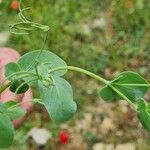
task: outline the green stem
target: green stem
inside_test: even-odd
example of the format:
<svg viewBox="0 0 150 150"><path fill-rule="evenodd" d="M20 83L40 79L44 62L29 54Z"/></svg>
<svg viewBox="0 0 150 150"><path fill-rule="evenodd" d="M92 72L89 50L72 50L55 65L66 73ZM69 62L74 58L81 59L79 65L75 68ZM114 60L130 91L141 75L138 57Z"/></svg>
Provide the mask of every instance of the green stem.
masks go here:
<svg viewBox="0 0 150 150"><path fill-rule="evenodd" d="M8 88L11 84L11 82L7 83L9 84L4 85L3 84L0 88L0 94Z"/></svg>
<svg viewBox="0 0 150 150"><path fill-rule="evenodd" d="M103 83L107 85L109 84L109 81L108 81L101 77L93 73L88 71L81 68L76 67L72 66L67 66L63 67L58 67L50 70L49 73L50 73L60 70L70 70L79 72L87 75Z"/></svg>
<svg viewBox="0 0 150 150"><path fill-rule="evenodd" d="M25 100L27 101L22 101L8 108L11 109L15 108L25 103L31 102L35 102L32 100Z"/></svg>
<svg viewBox="0 0 150 150"><path fill-rule="evenodd" d="M128 98L116 88L112 85L110 83L108 86L113 89L116 93L129 103L135 111L137 111L135 106L134 103L133 104L129 98Z"/></svg>
<svg viewBox="0 0 150 150"><path fill-rule="evenodd" d="M31 77L32 74L32 77L36 77L36 74L32 73L22 72L18 72L16 73L15 73L11 75L8 77L10 78L10 76L13 77L14 76L19 74L20 75L22 74L24 75L18 77L17 79L16 77L16 80L20 79L24 77L29 77L27 76ZM0 94L8 88L11 84L11 82L10 82L6 84L3 84L7 81L5 80L4 80L1 87L0 88ZM25 74L22 73L27 73Z"/></svg>
<svg viewBox="0 0 150 150"><path fill-rule="evenodd" d="M126 86L131 86L144 87L150 87L150 84L119 84L113 83L113 85L117 85Z"/></svg>
<svg viewBox="0 0 150 150"><path fill-rule="evenodd" d="M8 80L14 76L15 76L18 75L16 76L23 75L28 75L35 76L37 75L31 72L23 71L19 71L21 72L16 72L6 77L7 78L3 81L2 85L3 84Z"/></svg>
<svg viewBox="0 0 150 150"><path fill-rule="evenodd" d="M60 67L49 70L49 74L50 73L60 70L66 70L64 69L69 70L76 71L87 75L105 84L111 88L119 95L131 105L136 112L136 108L135 105L129 100L131 99L129 99L122 93L112 85L111 86L110 82L101 77L97 75L95 75L95 74L81 68L76 67L72 66L66 66L64 67Z"/></svg>
<svg viewBox="0 0 150 150"><path fill-rule="evenodd" d="M37 99L37 98L30 100L22 101L8 108L11 109L18 107L23 104L30 102L42 104L43 106L43 103L41 99Z"/></svg>

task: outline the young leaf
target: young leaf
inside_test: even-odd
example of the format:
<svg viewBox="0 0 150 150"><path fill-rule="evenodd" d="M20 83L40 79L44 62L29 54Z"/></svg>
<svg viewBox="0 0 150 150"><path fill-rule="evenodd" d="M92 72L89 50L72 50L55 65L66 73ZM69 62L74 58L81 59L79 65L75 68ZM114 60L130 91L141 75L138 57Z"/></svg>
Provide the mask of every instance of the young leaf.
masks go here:
<svg viewBox="0 0 150 150"><path fill-rule="evenodd" d="M33 51L26 54L22 56L18 62L19 66L20 66L21 70L28 70L30 67L30 71L31 70L35 71L35 65L36 67L38 63L38 66L42 64L46 64L49 65L49 69L53 69L57 67L62 67L66 66L66 63L59 57L53 53L49 51L45 50L43 50L41 54L40 55L40 56L39 55L40 51L41 50L35 50L37 51ZM64 70L60 70L53 73L56 75L61 76L65 74L67 70L65 69ZM38 56L40 57L38 58L36 57ZM35 61L36 58L36 63Z"/></svg>
<svg viewBox="0 0 150 150"><path fill-rule="evenodd" d="M146 110L142 109L138 111L138 117L141 123L145 129L149 132L150 132L150 115Z"/></svg>
<svg viewBox="0 0 150 150"><path fill-rule="evenodd" d="M8 63L5 67L5 76L7 77L13 74L14 73L21 71L20 70L19 65L17 63L11 62L12 63Z"/></svg>
<svg viewBox="0 0 150 150"><path fill-rule="evenodd" d="M48 112L52 119L53 120L59 123L64 122L70 119L76 111L76 104L73 100L73 93L72 88L69 83L65 80L59 77L54 76L53 79L54 85L48 86L50 87L45 87L40 80L38 83L39 89L41 97L43 100L43 102Z"/></svg>
<svg viewBox="0 0 150 150"><path fill-rule="evenodd" d="M123 94L129 99L133 102L137 102L139 98L143 98L148 89L148 85L147 81L138 74L133 72L127 71L122 73L121 73L117 78L110 82L111 85ZM109 99L112 100L119 100L120 98L120 96L112 89L107 84L100 92L100 96L106 100L108 101Z"/></svg>
<svg viewBox="0 0 150 150"><path fill-rule="evenodd" d="M0 148L6 148L10 146L12 144L14 136L14 129L10 119L9 118L6 114L1 114L0 112Z"/></svg>
<svg viewBox="0 0 150 150"><path fill-rule="evenodd" d="M11 84L10 88L9 88L11 92L13 92L14 93L17 92L17 94L22 94L22 93L25 93L29 88L28 84L26 84L25 81L20 79L20 80L16 80ZM17 89L20 85L21 87L18 89L18 91L16 91ZM23 84L24 82L25 84ZM21 85L22 85L22 86Z"/></svg>

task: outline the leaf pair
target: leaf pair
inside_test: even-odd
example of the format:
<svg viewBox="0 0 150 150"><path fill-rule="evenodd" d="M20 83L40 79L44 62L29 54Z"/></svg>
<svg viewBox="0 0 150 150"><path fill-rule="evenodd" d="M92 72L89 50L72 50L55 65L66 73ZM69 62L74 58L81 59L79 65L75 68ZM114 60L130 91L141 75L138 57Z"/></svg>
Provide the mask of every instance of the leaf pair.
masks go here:
<svg viewBox="0 0 150 150"><path fill-rule="evenodd" d="M11 101L4 103L0 103L0 148L6 148L10 146L12 144L14 136L14 129L11 121L24 115L25 115L26 111L22 109L19 107L14 107L17 103L13 101Z"/></svg>
<svg viewBox="0 0 150 150"><path fill-rule="evenodd" d="M106 101L114 101L122 99L122 97L115 91L119 91L122 94L135 105L136 108L137 106L137 114L140 121L144 128L149 132L150 132L150 113L147 111L148 107L145 102L143 98L145 94L148 90L148 86L149 86L148 82L138 74L133 72L127 71L122 73L117 77L117 78L110 82L111 83L107 85L101 89L100 90L99 92L101 97Z"/></svg>
<svg viewBox="0 0 150 150"><path fill-rule="evenodd" d="M34 82L30 82L29 86L35 86L39 89L41 97L46 108L48 112L52 119L53 120L60 123L61 122L67 121L76 111L76 104L73 100L73 94L71 85L65 80L61 77L68 71L65 69L56 71L49 74L49 70L54 69L60 67L65 67L67 66L65 62L60 58L56 55L50 52L51 51L42 50L42 54L40 50L36 51L33 51L22 56L19 61L15 64L16 63L11 63L7 65L6 66L6 71L5 73L7 77L9 76L17 71L27 72L27 73L31 72L37 76L33 76L23 77L22 80L28 83L33 80L34 80ZM25 87L21 87L21 91L25 91ZM15 84L17 86L13 89L16 89L19 85ZM16 90L10 90L14 92Z"/></svg>
<svg viewBox="0 0 150 150"><path fill-rule="evenodd" d="M121 73L117 78L110 82L110 84L103 87L99 92L101 97L106 101L113 101L120 100L121 98L121 96L113 90L110 86L110 85L112 86L124 95L131 101L134 103L138 101L141 98L143 98L148 89L148 82L138 74L134 72L128 71Z"/></svg>

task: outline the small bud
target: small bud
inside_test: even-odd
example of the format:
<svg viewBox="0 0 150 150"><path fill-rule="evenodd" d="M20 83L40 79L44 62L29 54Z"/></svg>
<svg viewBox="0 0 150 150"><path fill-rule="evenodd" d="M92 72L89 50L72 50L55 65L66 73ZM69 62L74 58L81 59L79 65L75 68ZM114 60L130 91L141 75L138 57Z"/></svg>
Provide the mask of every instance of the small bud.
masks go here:
<svg viewBox="0 0 150 150"><path fill-rule="evenodd" d="M43 80L42 78L42 82L45 87L49 87L54 84L53 83L52 79L48 78L44 78Z"/></svg>

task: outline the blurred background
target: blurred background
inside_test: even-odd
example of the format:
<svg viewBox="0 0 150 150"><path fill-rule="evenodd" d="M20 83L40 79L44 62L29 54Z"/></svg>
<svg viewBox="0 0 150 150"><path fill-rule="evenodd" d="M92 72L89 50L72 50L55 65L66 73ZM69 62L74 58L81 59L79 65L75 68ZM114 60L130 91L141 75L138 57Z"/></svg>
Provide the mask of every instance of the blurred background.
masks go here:
<svg viewBox="0 0 150 150"><path fill-rule="evenodd" d="M150 1L148 0L77 0L27 0L23 2L23 7L32 7L29 11L25 12L26 17L30 20L51 26L45 48L55 53L66 61L68 65L78 66L93 72L108 79L113 79L119 72L127 70L136 71L150 81ZM33 111L24 123L21 128L16 131L15 140L10 150L32 150L36 149L51 150L150 150L150 137L143 129L137 118L136 114L130 109L126 102L120 101L115 103L107 103L100 99L97 94L97 88L102 87L98 82L83 75L76 73L69 72L65 77L70 81L74 91L74 98L78 106L78 110L74 117L68 122L62 125L58 125L51 121L44 109L36 105ZM13 0L0 0L0 47L10 47L19 51L21 55L33 50L40 49L43 42L43 37L38 33L34 33L29 36L25 35L21 36L10 34L8 24L18 22L17 17L18 9L12 6ZM66 134L68 139L66 143L61 142L60 135L62 131ZM38 143L40 140L40 134L44 134L47 138L42 146ZM150 92L144 97L150 102ZM35 96L39 96L35 89ZM43 128L40 133L38 131ZM39 139L35 139L36 135Z"/></svg>

